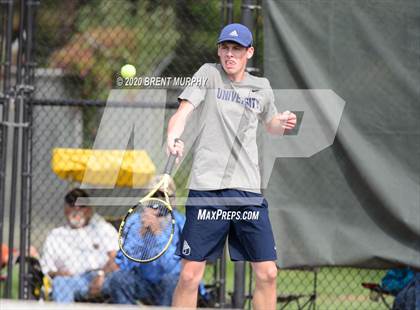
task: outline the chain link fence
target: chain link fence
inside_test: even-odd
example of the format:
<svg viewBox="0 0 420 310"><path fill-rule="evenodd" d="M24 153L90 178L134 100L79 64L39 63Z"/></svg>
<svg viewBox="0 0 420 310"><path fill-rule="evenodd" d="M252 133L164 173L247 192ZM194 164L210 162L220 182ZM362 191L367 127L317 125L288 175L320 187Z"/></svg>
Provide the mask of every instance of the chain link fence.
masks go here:
<svg viewBox="0 0 420 310"><path fill-rule="evenodd" d="M35 89L28 104L32 109L30 142L31 186L31 207L30 244L43 255L42 251L46 238L54 228L65 225L64 196L70 189L80 186L78 165L87 165L82 157L72 156L72 167L66 166L68 158L63 157L65 150L117 149L132 150L146 150L146 158L152 162L151 172L140 169L141 181L131 186L108 186L88 184L86 189L92 197L100 199L115 197L133 199L142 195L142 189L153 174L162 171L165 159L165 125L177 106L176 97L182 89L175 87L150 93L143 89L115 89L115 83L122 65L129 63L136 67L138 77L189 77L204 63L217 61L215 40L222 24L226 22L226 10L241 11L241 1L219 1L166 0L156 1L127 0L117 1L92 0L65 1L43 0L38 4L35 22L35 40L33 56L36 61L34 85ZM385 271L348 268L331 268L326 267L297 270L279 270L278 285L278 309L385 309L385 304L376 296L370 296L371 292L361 287L362 282L379 282ZM236 285L242 285L234 282L233 263L219 260L208 265L204 280L209 300L201 300L202 306L223 307L232 306L231 298ZM114 225L127 210L128 204L97 204L94 211ZM191 159L187 157L174 176L180 197L185 197ZM247 264L244 304L235 306L250 308L254 283ZM34 295L48 299L44 285ZM115 181L115 169L107 176ZM257 18L257 27L261 28L261 18ZM388 303L392 303L392 296L387 296ZM178 208L183 212L182 199ZM233 15L235 20L239 20L239 15ZM0 127L0 141L3 135ZM0 119L2 108L0 100ZM81 240L72 240L75 244Z"/></svg>

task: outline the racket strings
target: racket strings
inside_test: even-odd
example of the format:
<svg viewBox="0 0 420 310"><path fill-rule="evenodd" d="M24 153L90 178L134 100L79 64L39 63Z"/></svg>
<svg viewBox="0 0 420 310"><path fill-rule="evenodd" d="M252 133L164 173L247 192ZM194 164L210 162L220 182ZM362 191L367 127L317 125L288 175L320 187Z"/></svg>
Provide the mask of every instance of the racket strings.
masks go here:
<svg viewBox="0 0 420 310"><path fill-rule="evenodd" d="M126 255L137 261L144 261L151 260L161 255L171 240L173 229L172 214L169 208L161 200L152 198L138 205L130 215L126 218L122 233L122 248Z"/></svg>

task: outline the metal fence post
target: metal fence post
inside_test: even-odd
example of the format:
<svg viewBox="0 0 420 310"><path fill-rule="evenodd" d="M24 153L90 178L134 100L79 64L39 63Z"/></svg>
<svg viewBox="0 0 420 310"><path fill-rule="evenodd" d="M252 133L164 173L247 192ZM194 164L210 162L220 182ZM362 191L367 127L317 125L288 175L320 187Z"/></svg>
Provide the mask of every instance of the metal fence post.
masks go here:
<svg viewBox="0 0 420 310"><path fill-rule="evenodd" d="M233 22L233 0L221 0L221 8L222 16L221 27L225 26L225 25Z"/></svg>
<svg viewBox="0 0 420 310"><path fill-rule="evenodd" d="M21 104L22 112L21 121L23 125L22 130L21 172L21 186L20 201L21 205L20 220L20 254L19 277L19 298L24 299L28 299L29 295L28 288L28 280L27 257L29 253L30 239L31 207L31 160L31 140L30 136L31 126L32 104L30 102L30 97L33 90L33 65L31 60L33 33L33 26L34 12L33 7L40 3L32 0L21 0L21 15L20 36L18 66L17 86L21 96ZM22 38L25 32L25 39Z"/></svg>
<svg viewBox="0 0 420 310"><path fill-rule="evenodd" d="M3 135L4 141L2 141L4 146L2 153L2 165L1 169L2 179L0 191L3 196L2 199L1 217L0 242L3 242L4 218L4 212L6 208L5 198L6 182L7 153L6 151L8 143L8 127L10 124L8 121L11 96L11 73L12 53L12 49L11 45L12 41L13 19L13 0L3 1L4 6L6 6L5 10L6 14L4 34L5 38L5 60L3 64L4 72L4 77L3 90L5 98L5 104L3 108ZM4 298L10 298L11 294L13 258L13 251L9 251L8 256L7 277L4 289ZM9 248L13 248L13 239L9 237ZM10 222L9 226L12 226Z"/></svg>

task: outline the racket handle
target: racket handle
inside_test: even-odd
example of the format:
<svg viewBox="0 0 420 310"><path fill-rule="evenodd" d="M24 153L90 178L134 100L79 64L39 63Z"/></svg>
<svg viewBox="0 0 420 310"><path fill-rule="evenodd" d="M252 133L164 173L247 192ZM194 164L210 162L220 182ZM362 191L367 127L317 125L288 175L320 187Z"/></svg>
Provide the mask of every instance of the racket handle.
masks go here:
<svg viewBox="0 0 420 310"><path fill-rule="evenodd" d="M176 161L177 155L171 154L170 154L164 170L164 174L168 174L169 175L171 174L174 167Z"/></svg>
<svg viewBox="0 0 420 310"><path fill-rule="evenodd" d="M175 155L171 153L169 156L168 160L164 169L164 174L172 175L171 174L173 169L176 161L177 155ZM181 140L178 138L176 138L175 141L175 143Z"/></svg>

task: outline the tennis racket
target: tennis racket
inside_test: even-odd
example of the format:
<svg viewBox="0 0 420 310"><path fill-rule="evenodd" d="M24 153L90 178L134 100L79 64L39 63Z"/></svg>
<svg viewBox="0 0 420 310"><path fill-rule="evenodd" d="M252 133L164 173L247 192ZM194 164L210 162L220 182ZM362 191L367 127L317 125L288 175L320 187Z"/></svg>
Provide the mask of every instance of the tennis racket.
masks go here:
<svg viewBox="0 0 420 310"><path fill-rule="evenodd" d="M118 240L120 249L125 256L131 260L136 262L143 263L154 261L164 254L168 248L173 238L175 227L175 221L167 191L171 176L170 176L176 161L176 155L170 154L164 170L163 177L153 189L133 207L129 209L121 223L119 229L119 238Z"/></svg>

